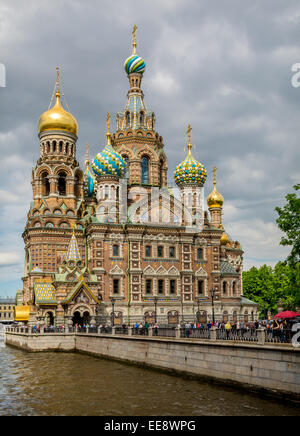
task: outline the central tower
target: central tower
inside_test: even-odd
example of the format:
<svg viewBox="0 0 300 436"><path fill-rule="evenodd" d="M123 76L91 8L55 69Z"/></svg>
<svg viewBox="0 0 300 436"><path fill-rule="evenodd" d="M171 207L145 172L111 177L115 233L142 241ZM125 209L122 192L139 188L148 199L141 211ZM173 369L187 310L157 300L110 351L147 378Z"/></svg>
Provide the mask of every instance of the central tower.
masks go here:
<svg viewBox="0 0 300 436"><path fill-rule="evenodd" d="M129 82L129 90L127 96L127 102L124 110L116 114L116 123L117 129L113 139L113 144L118 152L126 162L127 166L126 178L128 179L129 191L138 195L138 187L142 187L147 189L153 187L163 187L167 185L167 173L168 167L167 160L164 150L163 138L155 131L155 114L147 109L144 100L144 96L141 86L142 77L146 67L145 61L136 53L136 32L137 28L135 25L133 31L133 50L131 55L126 60L124 66Z"/></svg>

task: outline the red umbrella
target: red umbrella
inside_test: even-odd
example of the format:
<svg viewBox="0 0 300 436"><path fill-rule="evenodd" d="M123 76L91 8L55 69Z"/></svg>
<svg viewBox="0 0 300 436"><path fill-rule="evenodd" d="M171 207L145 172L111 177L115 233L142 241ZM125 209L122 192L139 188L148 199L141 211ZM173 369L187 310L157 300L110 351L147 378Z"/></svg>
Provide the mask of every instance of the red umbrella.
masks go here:
<svg viewBox="0 0 300 436"><path fill-rule="evenodd" d="M279 313L272 318L277 319L289 319L291 318L300 317L300 313L298 313L290 311L284 311Z"/></svg>

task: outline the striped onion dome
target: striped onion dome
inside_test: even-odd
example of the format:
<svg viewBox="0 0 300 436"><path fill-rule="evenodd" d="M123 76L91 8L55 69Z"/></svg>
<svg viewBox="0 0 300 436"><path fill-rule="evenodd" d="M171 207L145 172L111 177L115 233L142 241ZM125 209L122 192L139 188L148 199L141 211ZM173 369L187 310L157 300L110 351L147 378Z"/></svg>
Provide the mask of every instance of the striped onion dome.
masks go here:
<svg viewBox="0 0 300 436"><path fill-rule="evenodd" d="M144 73L146 67L146 63L145 62L141 57L136 54L132 54L131 56L127 58L124 64L125 71L128 75L132 73Z"/></svg>
<svg viewBox="0 0 300 436"><path fill-rule="evenodd" d="M124 177L126 170L126 164L122 157L119 155L110 143L108 143L102 152L98 153L92 162L92 169L95 175L98 176L112 175L120 177Z"/></svg>
<svg viewBox="0 0 300 436"><path fill-rule="evenodd" d="M191 150L192 149L191 138L191 132L192 128L189 124L187 132L189 140L188 143L188 155L185 160L176 167L174 173L174 178L177 185L180 186L187 184L188 185L198 185L203 186L206 180L207 176L207 171L205 167L193 157Z"/></svg>

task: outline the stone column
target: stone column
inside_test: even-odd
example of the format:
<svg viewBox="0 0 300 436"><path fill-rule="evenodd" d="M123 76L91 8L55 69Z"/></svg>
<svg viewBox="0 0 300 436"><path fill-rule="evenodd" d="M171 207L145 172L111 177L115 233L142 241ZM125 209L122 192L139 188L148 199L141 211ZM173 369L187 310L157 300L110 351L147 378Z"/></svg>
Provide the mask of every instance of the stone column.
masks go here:
<svg viewBox="0 0 300 436"><path fill-rule="evenodd" d="M216 341L217 339L217 327L213 326L212 326L210 330L210 340L212 341Z"/></svg>
<svg viewBox="0 0 300 436"><path fill-rule="evenodd" d="M58 176L56 175L49 175L48 178L50 185L50 196L54 197L58 196Z"/></svg>
<svg viewBox="0 0 300 436"><path fill-rule="evenodd" d="M153 337L153 328L151 325L148 329L148 335L149 337Z"/></svg>
<svg viewBox="0 0 300 436"><path fill-rule="evenodd" d="M266 337L265 332L265 328L260 328L258 329L257 330L257 334L258 344L263 345L265 344Z"/></svg>

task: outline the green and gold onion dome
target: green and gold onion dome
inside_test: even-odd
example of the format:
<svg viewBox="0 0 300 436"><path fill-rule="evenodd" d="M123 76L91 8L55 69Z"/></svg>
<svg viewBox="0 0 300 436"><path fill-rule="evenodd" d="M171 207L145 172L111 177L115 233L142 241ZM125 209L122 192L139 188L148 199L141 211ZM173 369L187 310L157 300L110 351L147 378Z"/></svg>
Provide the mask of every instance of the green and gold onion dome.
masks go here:
<svg viewBox="0 0 300 436"><path fill-rule="evenodd" d="M214 174L214 183L213 181L214 186L213 190L209 195L207 198L207 204L209 208L220 208L222 207L224 203L224 199L222 195L217 191L216 186L216 172L217 168L215 166L213 170Z"/></svg>
<svg viewBox="0 0 300 436"><path fill-rule="evenodd" d="M138 73L143 74L145 70L146 66L144 59L137 55L136 50L136 33L137 27L135 24L132 32L133 36L133 51L132 55L127 58L124 64L125 71L128 75L132 73Z"/></svg>
<svg viewBox="0 0 300 436"><path fill-rule="evenodd" d="M92 162L92 169L95 176L111 176L124 177L126 170L126 164L123 158L116 151L113 147L111 143L111 135L109 129L109 113L107 119L108 126L107 137L107 144L102 152L98 153Z"/></svg>
<svg viewBox="0 0 300 436"><path fill-rule="evenodd" d="M174 177L175 181L178 186L187 185L198 185L203 186L206 180L207 176L207 171L205 167L199 162L194 158L191 152L192 146L190 138L191 137L190 133L192 129L189 124L187 133L189 138L188 145L188 155L185 160L176 167L174 173Z"/></svg>
<svg viewBox="0 0 300 436"><path fill-rule="evenodd" d="M38 132L39 134L46 131L55 130L63 131L74 134L78 137L78 125L76 120L74 116L63 108L61 102L61 96L59 88L59 73L57 67L56 95L56 102L52 108L46 111L40 116L38 124Z"/></svg>

